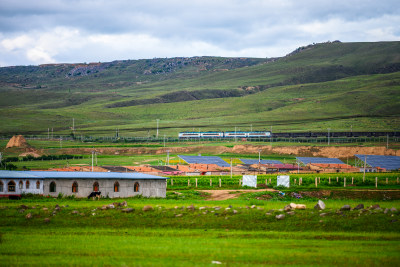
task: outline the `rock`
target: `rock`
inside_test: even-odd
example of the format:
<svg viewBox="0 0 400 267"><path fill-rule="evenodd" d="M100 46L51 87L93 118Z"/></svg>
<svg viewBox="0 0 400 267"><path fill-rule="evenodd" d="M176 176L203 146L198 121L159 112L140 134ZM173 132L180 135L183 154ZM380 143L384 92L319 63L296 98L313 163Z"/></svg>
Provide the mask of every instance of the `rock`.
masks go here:
<svg viewBox="0 0 400 267"><path fill-rule="evenodd" d="M380 205L378 204L374 204L376 205L372 205L370 208L371 210L380 209Z"/></svg>
<svg viewBox="0 0 400 267"><path fill-rule="evenodd" d="M41 209L44 211L48 211L48 208L45 207Z"/></svg>
<svg viewBox="0 0 400 267"><path fill-rule="evenodd" d="M321 213L320 216L322 217L324 217L330 214L328 213Z"/></svg>
<svg viewBox="0 0 400 267"><path fill-rule="evenodd" d="M279 214L274 217L279 220L283 220L285 218L285 214Z"/></svg>
<svg viewBox="0 0 400 267"><path fill-rule="evenodd" d="M317 203L314 207L314 209L320 210L324 210L326 207L325 203L323 201L319 200L318 201Z"/></svg>
<svg viewBox="0 0 400 267"><path fill-rule="evenodd" d="M74 210L70 213L74 214L78 214L79 212L76 210Z"/></svg>
<svg viewBox="0 0 400 267"><path fill-rule="evenodd" d="M174 209L178 209L180 207L176 206L175 205Z"/></svg>
<svg viewBox="0 0 400 267"><path fill-rule="evenodd" d="M95 216L96 214L97 213L92 213L92 216Z"/></svg>
<svg viewBox="0 0 400 267"><path fill-rule="evenodd" d="M85 214L84 213L80 213L80 216L85 216Z"/></svg>
<svg viewBox="0 0 400 267"><path fill-rule="evenodd" d="M50 218L44 218L44 222L47 223L51 222L50 221Z"/></svg>
<svg viewBox="0 0 400 267"><path fill-rule="evenodd" d="M132 208L124 208L126 209L122 209L121 211L127 213L133 212L135 210Z"/></svg>
<svg viewBox="0 0 400 267"><path fill-rule="evenodd" d="M389 210L393 213L397 213L399 211L394 207L393 207Z"/></svg>
<svg viewBox="0 0 400 267"><path fill-rule="evenodd" d="M268 211L268 213L272 213L276 210L272 209Z"/></svg>
<svg viewBox="0 0 400 267"><path fill-rule="evenodd" d="M127 207L127 201L123 201L121 204L121 206L126 207Z"/></svg>
<svg viewBox="0 0 400 267"><path fill-rule="evenodd" d="M27 219L31 219L32 218L32 214L30 213L29 213L24 217Z"/></svg>
<svg viewBox="0 0 400 267"><path fill-rule="evenodd" d="M199 207L199 210L201 210L205 209L205 207Z"/></svg>
<svg viewBox="0 0 400 267"><path fill-rule="evenodd" d="M239 212L237 210L233 210L233 214L237 214Z"/></svg>
<svg viewBox="0 0 400 267"><path fill-rule="evenodd" d="M182 214L179 214L175 215L175 217L182 217L184 215Z"/></svg>
<svg viewBox="0 0 400 267"><path fill-rule="evenodd" d="M306 205L302 204L297 204L295 209L304 210L306 209Z"/></svg>
<svg viewBox="0 0 400 267"><path fill-rule="evenodd" d="M195 211L195 208L193 204L187 207L187 209L191 211Z"/></svg>
<svg viewBox="0 0 400 267"><path fill-rule="evenodd" d="M61 207L57 204L56 203L55 208L59 208Z"/></svg>
<svg viewBox="0 0 400 267"><path fill-rule="evenodd" d="M257 207L257 210L263 210L263 208L261 207Z"/></svg>
<svg viewBox="0 0 400 267"><path fill-rule="evenodd" d="M294 211L290 211L286 213L289 215L294 215L296 213Z"/></svg>
<svg viewBox="0 0 400 267"><path fill-rule="evenodd" d="M29 207L25 205L20 205L20 209L25 209L23 210L29 209Z"/></svg>
<svg viewBox="0 0 400 267"><path fill-rule="evenodd" d="M293 210L292 209L291 205L286 205L284 208L285 213L286 212L289 211Z"/></svg>
<svg viewBox="0 0 400 267"><path fill-rule="evenodd" d="M20 209L19 212L20 213L24 213L26 211L24 209Z"/></svg>
<svg viewBox="0 0 400 267"><path fill-rule="evenodd" d="M102 210L106 210L107 208L107 206L105 205L100 208Z"/></svg>
<svg viewBox="0 0 400 267"><path fill-rule="evenodd" d="M341 207L340 210L343 211L350 211L351 209L350 205L345 205Z"/></svg>
<svg viewBox="0 0 400 267"><path fill-rule="evenodd" d="M217 211L221 209L221 207L214 207L214 211L215 210Z"/></svg>
<svg viewBox="0 0 400 267"><path fill-rule="evenodd" d="M208 214L207 213L207 211L201 213L204 215Z"/></svg>
<svg viewBox="0 0 400 267"><path fill-rule="evenodd" d="M268 212L264 215L268 216L272 215L272 214Z"/></svg>
<svg viewBox="0 0 400 267"><path fill-rule="evenodd" d="M146 212L149 211L153 210L153 207L149 205L145 205L147 206L144 206L142 210Z"/></svg>
<svg viewBox="0 0 400 267"><path fill-rule="evenodd" d="M232 208L226 207L228 208L225 208L226 211L228 211Z"/></svg>
<svg viewBox="0 0 400 267"><path fill-rule="evenodd" d="M364 204L359 204L353 209L358 210L364 209Z"/></svg>
<svg viewBox="0 0 400 267"><path fill-rule="evenodd" d="M256 208L256 205L253 205L249 208L253 209Z"/></svg>
<svg viewBox="0 0 400 267"><path fill-rule="evenodd" d="M387 207L384 211L384 214L386 214L390 211L389 210Z"/></svg>
<svg viewBox="0 0 400 267"><path fill-rule="evenodd" d="M61 208L58 206L59 207L56 206L54 210L56 211L60 211Z"/></svg>
<svg viewBox="0 0 400 267"><path fill-rule="evenodd" d="M112 204L110 204L106 206L108 207L106 208L110 209L114 209L116 207Z"/></svg>
<svg viewBox="0 0 400 267"><path fill-rule="evenodd" d="M219 261L212 261L211 264L223 264Z"/></svg>
<svg viewBox="0 0 400 267"><path fill-rule="evenodd" d="M36 209L36 207L34 206L30 207L33 209Z"/></svg>

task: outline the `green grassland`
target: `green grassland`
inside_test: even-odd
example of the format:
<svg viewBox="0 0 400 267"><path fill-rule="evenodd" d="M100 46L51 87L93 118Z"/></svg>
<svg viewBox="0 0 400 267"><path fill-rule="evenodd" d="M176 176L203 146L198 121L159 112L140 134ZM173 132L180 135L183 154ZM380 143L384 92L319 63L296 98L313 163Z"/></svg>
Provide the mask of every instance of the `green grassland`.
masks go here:
<svg viewBox="0 0 400 267"><path fill-rule="evenodd" d="M109 64L95 74L67 76L75 66L39 66L0 68L0 111L1 115L0 134L24 133L46 134L48 128L54 128L56 133L69 134L73 117L76 123L77 135L112 135L118 127L122 136L141 136L154 135L156 126L155 120L160 118L160 132L174 138L180 130L232 130L236 126L243 130L248 130L251 124L255 130L268 129L272 126L274 131L285 131L324 130L328 127L337 131L348 131L352 125L354 131L393 131L398 130L400 103L399 95L400 83L400 42L381 42L377 43L325 43L306 47L290 56L274 59L254 59L205 57L186 59L162 59L131 61L120 61Z"/></svg>
<svg viewBox="0 0 400 267"><path fill-rule="evenodd" d="M267 265L326 266L396 266L400 261L399 213L385 210L394 207L400 210L400 202L396 200L343 199L339 200L329 199L324 200L327 208L322 212L312 209L318 199L275 199L254 203L254 193L247 194L237 199L221 201L205 201L204 196L196 191L181 191L180 198L176 199L174 192L169 192L166 199L126 198L128 207L135 209L130 213L122 213L120 208L101 210L101 206L125 200L102 199L97 201L83 199L25 198L20 201L0 200L0 259L3 265L25 265L36 266L40 265L91 266L96 265L131 266L210 266L214 260L230 266L263 266ZM291 202L306 204L307 210L296 210L293 215L287 214L284 220L276 220L275 215L285 213L281 209ZM338 211L343 205L348 204L353 207L362 202L368 210ZM367 208L378 203L383 210L373 210ZM141 209L146 205L151 205L154 209L146 212ZM60 205L60 210L53 213L56 204ZM24 217L29 213L33 214L31 220ZM44 222L44 218L50 218L50 222ZM256 208L248 208L256 204Z"/></svg>

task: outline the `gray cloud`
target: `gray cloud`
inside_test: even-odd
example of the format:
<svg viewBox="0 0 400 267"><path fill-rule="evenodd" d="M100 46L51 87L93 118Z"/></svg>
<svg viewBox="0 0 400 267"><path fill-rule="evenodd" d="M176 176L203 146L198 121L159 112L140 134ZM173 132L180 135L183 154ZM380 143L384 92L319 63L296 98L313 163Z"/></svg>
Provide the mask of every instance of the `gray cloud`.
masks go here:
<svg viewBox="0 0 400 267"><path fill-rule="evenodd" d="M400 14L400 5L397 1L340 0L336 1L306 0L301 1L291 0L276 1L266 0L252 0L248 1L224 0L167 1L153 0L134 1L126 0L37 0L33 1L11 0L2 0L0 7L0 65L31 64L48 63L48 61L63 62L102 61L118 59L206 55L225 56L243 56L266 57L281 56L301 45L329 40L362 41L400 40L399 26Z"/></svg>

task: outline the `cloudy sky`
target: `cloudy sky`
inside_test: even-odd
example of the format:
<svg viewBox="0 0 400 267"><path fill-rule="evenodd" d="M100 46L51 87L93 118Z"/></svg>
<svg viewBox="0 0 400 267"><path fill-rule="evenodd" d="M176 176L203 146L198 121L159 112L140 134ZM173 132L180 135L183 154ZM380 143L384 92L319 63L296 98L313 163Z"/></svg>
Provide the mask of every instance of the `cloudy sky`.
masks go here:
<svg viewBox="0 0 400 267"><path fill-rule="evenodd" d="M48 63L67 63L109 61L113 60L187 56L268 57L282 56L301 46L312 43L339 40L343 42L382 41L400 41L400 1L396 0L255 0L0 0L0 66L21 65L34 65Z"/></svg>

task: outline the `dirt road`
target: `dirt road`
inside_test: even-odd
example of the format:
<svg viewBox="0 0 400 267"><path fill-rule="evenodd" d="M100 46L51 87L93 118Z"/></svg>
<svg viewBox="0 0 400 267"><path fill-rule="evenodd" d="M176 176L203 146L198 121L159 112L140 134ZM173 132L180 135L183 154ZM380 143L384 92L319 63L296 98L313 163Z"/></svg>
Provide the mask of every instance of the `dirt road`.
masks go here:
<svg viewBox="0 0 400 267"><path fill-rule="evenodd" d="M242 194L244 193L253 192L269 191L270 192L278 192L277 190L271 189L266 189L254 190L249 189L245 190L200 190L198 191L208 193L211 195L205 200L223 200L236 198Z"/></svg>

